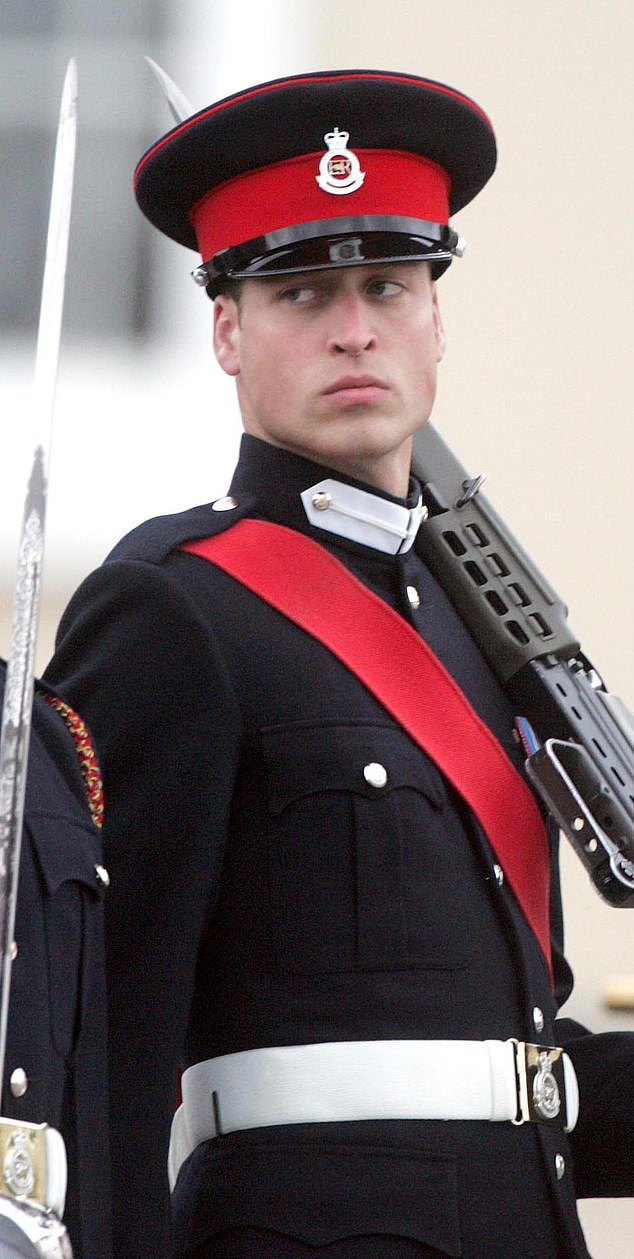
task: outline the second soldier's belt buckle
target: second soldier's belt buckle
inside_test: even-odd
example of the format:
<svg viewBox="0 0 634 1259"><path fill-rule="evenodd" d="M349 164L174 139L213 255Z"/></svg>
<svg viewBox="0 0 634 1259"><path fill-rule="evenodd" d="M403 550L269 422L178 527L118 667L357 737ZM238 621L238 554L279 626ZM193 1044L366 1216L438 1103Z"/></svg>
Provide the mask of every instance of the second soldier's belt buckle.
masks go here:
<svg viewBox="0 0 634 1259"><path fill-rule="evenodd" d="M1 1118L0 1123L0 1192L28 1202L46 1205L46 1187L47 1174L46 1163L45 1124L36 1124Z"/></svg>
<svg viewBox="0 0 634 1259"><path fill-rule="evenodd" d="M59 1217L63 1214L66 1190L67 1170L65 1147L60 1133L45 1123L39 1124L7 1118L0 1118L0 1195L9 1196L20 1202L33 1204L55 1212Z"/></svg>
<svg viewBox="0 0 634 1259"><path fill-rule="evenodd" d="M567 1130L566 1090L563 1049L513 1040L516 1074L518 1108L515 1123L519 1125L529 1122L539 1122Z"/></svg>

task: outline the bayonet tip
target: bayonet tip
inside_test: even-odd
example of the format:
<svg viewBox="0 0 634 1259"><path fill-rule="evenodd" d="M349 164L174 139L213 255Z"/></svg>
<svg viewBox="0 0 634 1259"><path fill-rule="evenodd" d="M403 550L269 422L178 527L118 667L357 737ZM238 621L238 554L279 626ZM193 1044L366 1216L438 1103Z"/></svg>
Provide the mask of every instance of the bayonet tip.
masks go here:
<svg viewBox="0 0 634 1259"><path fill-rule="evenodd" d="M160 85L169 109L175 122L179 123L192 116L196 111L174 82L160 66L150 57L145 55L145 60L152 70Z"/></svg>

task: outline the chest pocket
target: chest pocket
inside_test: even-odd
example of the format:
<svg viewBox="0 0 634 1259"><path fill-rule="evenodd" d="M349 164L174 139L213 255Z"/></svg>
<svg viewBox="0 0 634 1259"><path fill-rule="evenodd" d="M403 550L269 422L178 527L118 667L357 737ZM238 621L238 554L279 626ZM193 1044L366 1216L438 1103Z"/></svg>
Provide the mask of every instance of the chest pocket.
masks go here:
<svg viewBox="0 0 634 1259"><path fill-rule="evenodd" d="M460 862L456 868L457 848L464 862L465 838L438 770L405 734L390 723L350 724L271 727L262 732L271 833L269 842L272 913L271 931L281 964L289 970L307 973L392 969L396 967L453 967L464 964L467 948Z"/></svg>

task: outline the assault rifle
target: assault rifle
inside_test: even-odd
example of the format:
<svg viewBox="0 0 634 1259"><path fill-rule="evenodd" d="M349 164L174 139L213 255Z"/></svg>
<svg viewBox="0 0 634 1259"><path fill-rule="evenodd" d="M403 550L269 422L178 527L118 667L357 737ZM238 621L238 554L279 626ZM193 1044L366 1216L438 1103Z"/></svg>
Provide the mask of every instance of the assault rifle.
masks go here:
<svg viewBox="0 0 634 1259"><path fill-rule="evenodd" d="M428 514L419 532L423 555L450 598L518 711L517 729L527 754L526 771L534 788L582 860L598 893L614 907L634 905L634 720L622 702L610 693L567 624L567 608L480 491L484 476L471 477L429 423L415 438L413 469L423 486L423 498Z"/></svg>

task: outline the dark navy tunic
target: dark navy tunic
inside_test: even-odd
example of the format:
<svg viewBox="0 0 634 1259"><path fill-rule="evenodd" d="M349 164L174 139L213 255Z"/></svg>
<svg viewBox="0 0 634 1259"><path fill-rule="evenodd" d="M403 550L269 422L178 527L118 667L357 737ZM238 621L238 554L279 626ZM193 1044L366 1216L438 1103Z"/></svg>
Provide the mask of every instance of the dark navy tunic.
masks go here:
<svg viewBox="0 0 634 1259"><path fill-rule="evenodd" d="M298 495L329 473L324 468L246 436L230 493L239 506L221 503L150 522L125 539L75 596L64 617L48 677L84 714L100 749L106 792L106 854L112 880L108 903L112 1121L118 1259L168 1256L168 1199L164 1168L179 1067L220 1054L264 1046L361 1039L520 1039L567 1044L580 1073L584 1114L572 1152L564 1133L541 1126L467 1122L393 1121L277 1127L230 1134L204 1144L185 1163L174 1195L176 1254L223 1254L221 1238L245 1227L318 1244L388 1235L467 1259L547 1259L588 1256L576 1215L576 1192L632 1192L632 1162L626 1158L634 1067L633 1037L593 1037L571 1024L555 1026L558 1006L571 990L571 975L563 959L556 850L553 842L552 926L557 990L553 994L544 958L483 833L435 766L355 677L321 645L207 561L176 549L181 541L222 531L244 515L277 521L313 536L411 623L433 648L520 768L512 730L514 713L480 653L416 550L395 557L310 526ZM385 767L388 781L380 789L365 780L363 768L374 761ZM607 1084L618 1059L621 1087ZM289 582L310 581L310 573L289 572Z"/></svg>
<svg viewBox="0 0 634 1259"><path fill-rule="evenodd" d="M111 1255L110 1238L106 1084L106 1034L103 927L104 882L101 836L91 812L77 748L61 716L48 703L39 685L34 700L15 929L17 953L13 963L1 1115L57 1128L64 1138L69 1164L65 1219L76 1259L107 1259ZM5 664L0 661L0 706L4 690ZM11 1078L19 1073L12 1090Z"/></svg>

